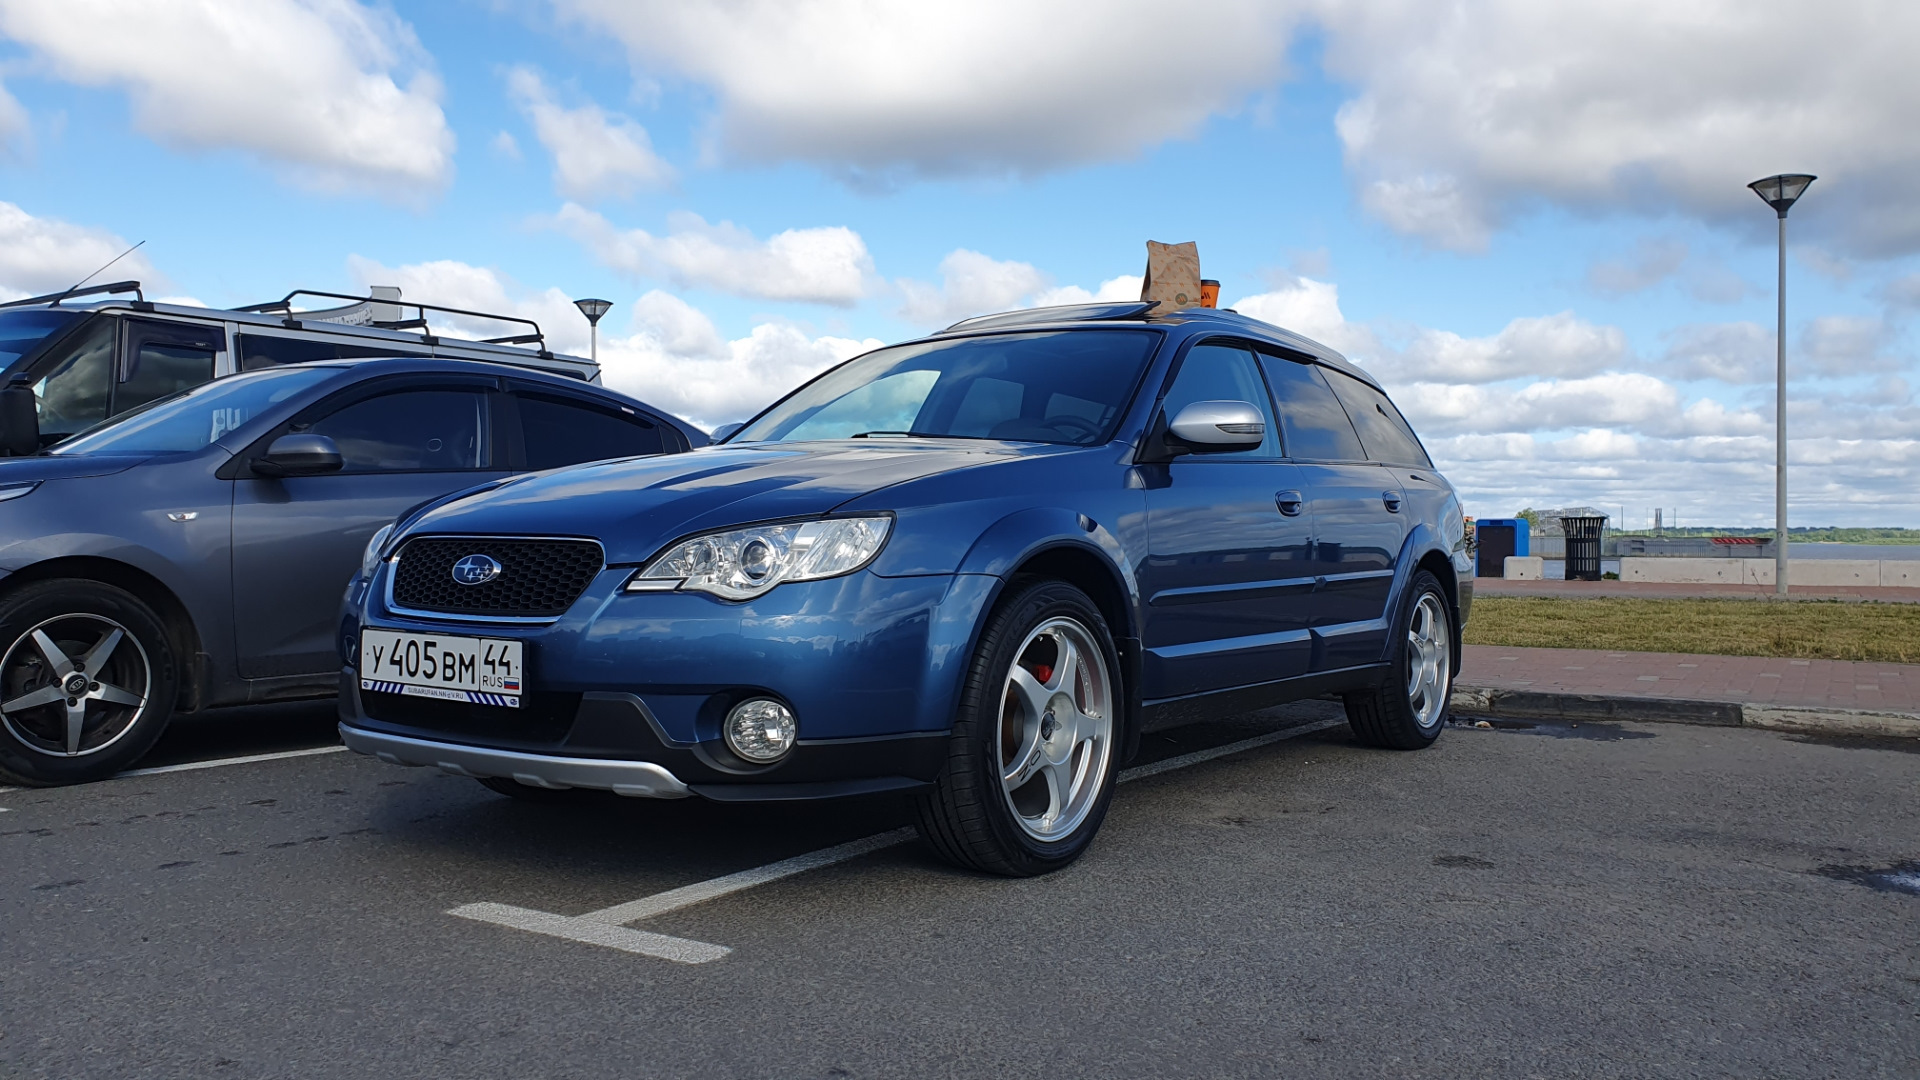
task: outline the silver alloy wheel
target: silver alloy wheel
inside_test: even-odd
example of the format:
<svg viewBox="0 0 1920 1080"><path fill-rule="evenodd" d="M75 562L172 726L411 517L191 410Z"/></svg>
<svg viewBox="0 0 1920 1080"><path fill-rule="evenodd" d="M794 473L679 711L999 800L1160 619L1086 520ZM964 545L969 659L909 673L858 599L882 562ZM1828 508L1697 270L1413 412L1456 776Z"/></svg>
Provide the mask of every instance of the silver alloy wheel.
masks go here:
<svg viewBox="0 0 1920 1080"><path fill-rule="evenodd" d="M1425 728L1433 727L1444 713L1450 689L1451 667L1451 636L1446 613L1439 596L1430 592L1422 594L1414 610L1407 632L1407 689L1409 705L1419 726Z"/></svg>
<svg viewBox="0 0 1920 1080"><path fill-rule="evenodd" d="M98 614L70 614L46 620L20 636L0 661L0 721L15 739L35 752L56 757L79 757L105 750L127 733L146 712L154 674L143 646L123 625Z"/></svg>
<svg viewBox="0 0 1920 1080"><path fill-rule="evenodd" d="M1054 841L1069 835L1084 821L1098 799L1113 747L1113 677L1091 631L1074 619L1056 616L1030 631L1018 650L1005 682L996 744L1002 794L1022 829L1035 840Z"/></svg>

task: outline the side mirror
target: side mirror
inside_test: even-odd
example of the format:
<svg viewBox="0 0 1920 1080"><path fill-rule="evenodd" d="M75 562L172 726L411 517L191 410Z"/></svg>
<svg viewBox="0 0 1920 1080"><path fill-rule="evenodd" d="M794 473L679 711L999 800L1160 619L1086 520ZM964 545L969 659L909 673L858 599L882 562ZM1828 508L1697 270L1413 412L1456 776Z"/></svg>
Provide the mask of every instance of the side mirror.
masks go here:
<svg viewBox="0 0 1920 1080"><path fill-rule="evenodd" d="M252 460L251 467L255 474L269 477L302 476L334 472L343 468L344 460L336 444L327 436L308 433L295 433L281 436L270 444L265 454Z"/></svg>
<svg viewBox="0 0 1920 1080"><path fill-rule="evenodd" d="M745 424L736 422L721 425L712 431L710 438L711 442L716 444L722 442L740 430Z"/></svg>
<svg viewBox="0 0 1920 1080"><path fill-rule="evenodd" d="M0 391L0 453L9 456L32 456L40 451L40 438L37 403L30 385L25 379L17 377Z"/></svg>
<svg viewBox="0 0 1920 1080"><path fill-rule="evenodd" d="M1265 418L1259 410L1247 402L1230 400L1209 400L1191 403L1182 409L1169 424L1168 432L1196 453L1232 451L1254 448L1263 442L1266 431Z"/></svg>

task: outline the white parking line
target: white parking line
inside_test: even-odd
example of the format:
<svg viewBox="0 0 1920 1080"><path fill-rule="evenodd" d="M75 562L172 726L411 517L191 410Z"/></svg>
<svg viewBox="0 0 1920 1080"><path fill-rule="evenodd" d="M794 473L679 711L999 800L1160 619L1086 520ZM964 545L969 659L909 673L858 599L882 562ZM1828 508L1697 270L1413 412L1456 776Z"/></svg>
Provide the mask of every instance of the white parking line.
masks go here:
<svg viewBox="0 0 1920 1080"><path fill-rule="evenodd" d="M205 769L267 761L327 754L345 751L345 746L335 745L303 749L182 763L172 765L124 771L107 779L114 780ZM0 794L28 790L20 787L0 787Z"/></svg>
<svg viewBox="0 0 1920 1080"><path fill-rule="evenodd" d="M303 757L343 752L348 748L341 744L303 749L182 763L165 766L131 770L116 774L114 779L120 779L206 769L268 761Z"/></svg>
<svg viewBox="0 0 1920 1080"><path fill-rule="evenodd" d="M729 947L632 929L623 925L679 910L805 872L829 866L901 844L915 837L915 830L908 826L572 917L496 903L470 903L447 911L449 915L687 964L700 964L719 959L733 951ZM1117 783L1141 779L1338 726L1345 720L1329 719L1185 754L1122 771Z"/></svg>

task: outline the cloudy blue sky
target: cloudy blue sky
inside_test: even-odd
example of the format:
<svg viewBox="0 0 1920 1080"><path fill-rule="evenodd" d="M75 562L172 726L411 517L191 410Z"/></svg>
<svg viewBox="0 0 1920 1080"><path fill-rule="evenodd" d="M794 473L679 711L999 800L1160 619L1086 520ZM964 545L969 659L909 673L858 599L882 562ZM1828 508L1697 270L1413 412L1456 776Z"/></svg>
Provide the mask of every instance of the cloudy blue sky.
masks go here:
<svg viewBox="0 0 1920 1080"><path fill-rule="evenodd" d="M0 297L65 287L136 239L147 245L123 266L174 296L220 306L277 297L295 286L351 290L396 283L412 298L533 314L563 348L585 352L585 326L567 300L589 294L615 300L600 347L609 383L708 425L738 419L833 360L985 310L1137 292L1145 240L1194 241L1228 303L1341 348L1381 377L1479 516L1531 506L1594 503L1642 524L1657 504L1703 525L1771 522L1774 217L1743 185L1779 170L1822 175L1791 218L1789 334L1795 523L1920 525L1920 369L1912 323L1920 310L1919 6L1866 0L1618 5L1511 0L1216 0L1185 15L1148 0L904 3L846 0L0 0Z"/></svg>

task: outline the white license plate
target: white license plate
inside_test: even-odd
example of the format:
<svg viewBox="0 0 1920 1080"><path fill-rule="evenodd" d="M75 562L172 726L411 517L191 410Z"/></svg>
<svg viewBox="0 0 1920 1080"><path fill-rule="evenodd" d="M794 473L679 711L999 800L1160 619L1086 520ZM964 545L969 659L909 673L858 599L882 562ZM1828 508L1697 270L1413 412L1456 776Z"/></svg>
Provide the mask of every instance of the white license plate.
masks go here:
<svg viewBox="0 0 1920 1080"><path fill-rule="evenodd" d="M518 641L435 634L404 633L368 628L361 633L359 673L363 690L515 708L519 708L523 675L523 644Z"/></svg>

